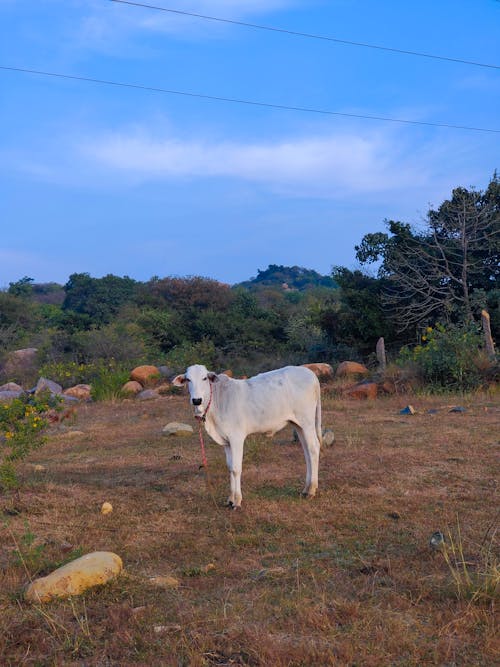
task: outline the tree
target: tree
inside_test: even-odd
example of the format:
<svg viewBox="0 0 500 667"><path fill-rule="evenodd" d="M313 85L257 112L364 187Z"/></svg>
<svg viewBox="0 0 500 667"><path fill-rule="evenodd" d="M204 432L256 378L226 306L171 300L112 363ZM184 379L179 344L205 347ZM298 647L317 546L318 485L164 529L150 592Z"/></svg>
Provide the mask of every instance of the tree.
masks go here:
<svg viewBox="0 0 500 667"><path fill-rule="evenodd" d="M71 275L64 288L66 295L62 306L63 310L71 310L82 315L88 316L93 324L99 325L108 324L124 304L134 299L137 287L136 281L126 276L122 278L111 274L99 279L93 278L87 273L76 273Z"/></svg>
<svg viewBox="0 0 500 667"><path fill-rule="evenodd" d="M382 260L378 276L384 278L383 303L401 330L442 320L450 322L472 322L475 313L487 306L488 293L500 288L500 183L495 173L485 192L460 187L453 190L451 198L445 201L436 209L429 209L423 231L415 230L409 224L395 221L387 221L389 233L367 234L356 248L357 259L364 264Z"/></svg>

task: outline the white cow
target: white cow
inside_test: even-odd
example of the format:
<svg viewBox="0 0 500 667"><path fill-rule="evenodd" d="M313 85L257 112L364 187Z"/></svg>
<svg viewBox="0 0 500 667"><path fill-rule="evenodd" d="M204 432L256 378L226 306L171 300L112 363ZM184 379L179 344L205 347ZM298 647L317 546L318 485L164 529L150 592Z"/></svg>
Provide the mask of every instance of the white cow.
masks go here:
<svg viewBox="0 0 500 667"><path fill-rule="evenodd" d="M289 366L242 380L233 379L223 374L218 375L208 371L204 365L193 365L188 368L185 374L177 376L172 383L177 386L188 385L191 403L194 407L195 418L203 420L207 432L217 444L224 445L227 464L230 474L230 493L227 504L237 510L241 505L241 478L244 442L248 434L264 433L270 436L290 423L295 427L304 451L306 466L306 482L302 494L311 497L315 495L318 487L318 470L321 436L321 402L319 381L312 371L304 367Z"/></svg>

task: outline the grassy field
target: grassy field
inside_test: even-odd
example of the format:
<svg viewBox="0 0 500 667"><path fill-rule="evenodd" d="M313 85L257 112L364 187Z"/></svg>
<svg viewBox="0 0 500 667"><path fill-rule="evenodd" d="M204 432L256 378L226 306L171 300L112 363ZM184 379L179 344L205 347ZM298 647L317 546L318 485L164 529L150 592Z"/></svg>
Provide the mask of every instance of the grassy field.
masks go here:
<svg viewBox="0 0 500 667"><path fill-rule="evenodd" d="M299 497L306 469L300 444L293 442L291 429L280 432L271 440L260 436L247 439L243 472L243 510L237 513L223 507L229 483L222 449L208 440L209 485L200 464L199 437L163 437L160 429L171 420L194 422L185 396L170 396L144 403L130 401L81 405L72 421L51 428L49 443L21 466L22 488L19 498L0 497L0 666L21 665L149 666L174 665L351 666L500 665L495 624L495 524L499 505L497 492L500 415L499 401L483 395L465 397L390 397L364 403L339 399L324 394L323 425L336 431L336 443L321 452L319 496L311 501ZM122 557L125 568L120 578L76 598L32 606L22 600L22 588L29 578L45 574L67 560L94 550L111 550ZM429 546L430 536L439 529L446 535L450 562ZM151 576L173 576L180 585L163 588L151 582ZM414 415L398 414L409 401L419 411ZM99 514L104 500L113 504L112 514ZM454 404L467 408L465 413L448 412Z"/></svg>

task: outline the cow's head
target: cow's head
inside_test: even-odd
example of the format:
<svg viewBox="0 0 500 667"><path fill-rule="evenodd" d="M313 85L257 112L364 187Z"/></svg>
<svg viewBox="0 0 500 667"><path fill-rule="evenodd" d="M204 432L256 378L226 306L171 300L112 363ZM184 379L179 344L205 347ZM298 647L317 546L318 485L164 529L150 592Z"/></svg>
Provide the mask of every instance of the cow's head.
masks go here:
<svg viewBox="0 0 500 667"><path fill-rule="evenodd" d="M187 368L185 374L176 376L172 382L173 386L183 386L187 384L190 396L190 401L194 408L195 416L200 417L204 414L210 401L211 393L211 383L218 381L215 373L207 371L205 366L196 364Z"/></svg>

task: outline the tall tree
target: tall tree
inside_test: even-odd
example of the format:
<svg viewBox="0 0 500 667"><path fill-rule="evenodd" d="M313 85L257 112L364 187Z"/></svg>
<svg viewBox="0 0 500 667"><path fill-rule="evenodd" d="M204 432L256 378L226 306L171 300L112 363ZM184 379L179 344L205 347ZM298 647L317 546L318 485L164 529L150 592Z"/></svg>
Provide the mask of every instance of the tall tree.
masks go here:
<svg viewBox="0 0 500 667"><path fill-rule="evenodd" d="M485 192L460 187L453 190L452 196L436 209L429 209L423 230L415 230L409 224L393 221L386 222L390 233L367 234L355 249L358 260L363 264L382 260L378 274L385 279L383 302L401 329L432 322L441 319L448 321L472 321L475 313L486 307L488 292L500 289L500 184L496 172Z"/></svg>

